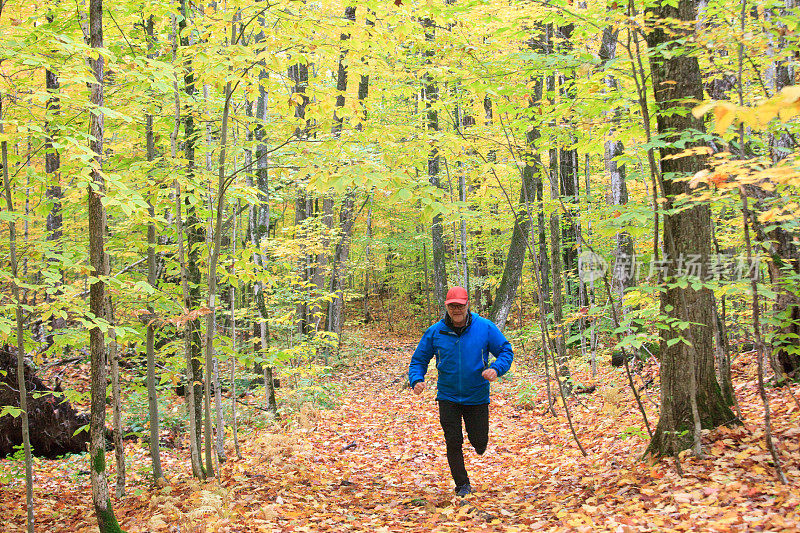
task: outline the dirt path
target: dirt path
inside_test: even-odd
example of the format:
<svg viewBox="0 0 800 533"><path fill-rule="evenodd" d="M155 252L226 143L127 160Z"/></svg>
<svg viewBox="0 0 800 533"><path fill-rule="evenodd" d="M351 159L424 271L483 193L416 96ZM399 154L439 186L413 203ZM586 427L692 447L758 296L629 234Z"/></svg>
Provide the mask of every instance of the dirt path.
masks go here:
<svg viewBox="0 0 800 533"><path fill-rule="evenodd" d="M477 456L465 442L466 465L476 492L464 501L454 496L432 389L417 398L404 387L404 379L413 344L396 344L387 351L385 346L373 346L361 362L359 370L340 379L347 387L340 409L320 413L319 419L306 421L306 429L297 433L304 461L269 475L282 481L263 510L271 525L287 531L357 530L362 531L686 531L796 530L800 526L797 448L788 443L787 465L795 486L784 487L774 482L757 431L723 429L708 437L706 461L684 458L685 478L680 478L669 461L651 465L637 460L648 440L641 427L641 415L632 409L620 376L609 371L602 379L611 385L593 395L582 397L572 406L577 426L589 456L584 459L573 441L561 409L558 419L518 407L512 381L493 386L490 420L490 445L484 456ZM797 411L784 416L782 426L799 419ZM649 412L651 425L657 421L655 413Z"/></svg>

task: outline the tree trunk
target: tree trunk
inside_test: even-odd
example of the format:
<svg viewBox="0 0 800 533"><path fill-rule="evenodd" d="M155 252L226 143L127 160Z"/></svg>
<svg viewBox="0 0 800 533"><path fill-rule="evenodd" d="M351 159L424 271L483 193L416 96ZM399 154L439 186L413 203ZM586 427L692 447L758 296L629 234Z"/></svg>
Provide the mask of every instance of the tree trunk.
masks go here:
<svg viewBox="0 0 800 533"><path fill-rule="evenodd" d="M29 413L25 372L25 354L23 320L23 306L18 278L18 268L16 230L16 223L13 219L8 221L9 229L9 245L12 281L12 295L15 302L17 345L16 371L17 377L18 400L20 411L20 431L25 460L27 532L34 533L33 482L32 456L29 423ZM2 140L0 147L6 208L8 213L15 213L8 167L8 145L6 140ZM0 136L4 135L3 99L0 93ZM4 375L9 376L13 361L9 357ZM8 384L4 384L6 389L14 390ZM1 405L10 405L3 401ZM5 430L1 434L8 435Z"/></svg>
<svg viewBox="0 0 800 533"><path fill-rule="evenodd" d="M201 274L199 267L199 252L204 243L202 227L193 204L187 194L184 203L186 210L185 232L187 237L186 264L188 280L188 298L184 304L188 312L197 309L200 299ZM203 388L203 372L201 358L201 331L199 316L186 322L186 334L190 340L191 369L192 377L190 382L194 384L194 413L197 431L197 449L202 451L202 430L199 422L202 418ZM184 158L187 162L186 169L186 181L191 184L195 178L196 158L196 137L193 108L196 92L195 80L191 60L187 58L187 63L184 68L184 85L188 101L183 119L185 139L184 148ZM180 36L180 45L185 48L190 45L190 33L187 29L189 14L189 6L187 0L181 0L181 18L179 22Z"/></svg>
<svg viewBox="0 0 800 533"><path fill-rule="evenodd" d="M258 94L256 105L256 126L254 134L257 141L256 150L256 183L262 205L251 206L249 234L252 245L258 250L263 250L262 240L268 239L271 216L268 165L269 165L267 139L263 126L267 123L268 97L265 85L269 77L265 61L261 60L260 64ZM269 352L269 319L266 294L266 289L263 283L259 282L253 287L253 295L259 315L258 330L256 337L260 339L263 360L268 360ZM262 369L267 407L273 416L277 416L277 405L273 383L273 368L267 363ZM254 253L253 261L263 269L267 266L269 258L265 252ZM264 27L265 21L262 17L259 21L261 27L255 38L255 43L263 43L265 39Z"/></svg>
<svg viewBox="0 0 800 533"><path fill-rule="evenodd" d="M690 285L685 288L675 286L676 271L674 261L681 257L697 257L701 265L708 264L711 228L709 205L699 205L664 218L664 246L670 260L666 278L671 284L661 295L661 313L677 321L688 321L693 324L683 334L693 346L681 342L669 343L682 335L681 329L664 330L661 342L661 412L656 430L646 452L657 456L674 454L691 446L695 439L697 418L702 428L712 428L737 421L723 397L716 379L712 346L713 323L712 318L713 295L708 288L693 289ZM648 9L650 14L660 25L648 34L647 41L651 52L650 63L658 112L657 119L658 133L674 143L687 130L704 132L704 124L689 112L675 113L674 108L691 106L687 99L703 100L703 89L697 57L686 55L677 41L686 38L692 30L664 20L693 21L696 15L694 0L680 0L676 8L666 4ZM670 146L660 149L662 175L672 177L664 180L662 187L670 209L676 195L690 193L687 182L674 179L694 174L703 168L703 162L697 155L675 158L675 154L701 143L696 141L680 147Z"/></svg>
<svg viewBox="0 0 800 533"><path fill-rule="evenodd" d="M586 305L583 296L582 283L578 275L578 261L580 234L580 226L577 218L579 203L579 176L580 168L577 150L573 146L575 139L571 133L568 137L568 145L562 145L559 150L559 173L561 197L566 206L561 223L561 247L563 258L563 273L565 284L565 301L573 310ZM570 40L574 30L574 23L557 27L553 48L558 53L571 53L573 47ZM573 99L576 97L574 83L574 71L557 75L558 87L561 98ZM574 127L570 119L565 125L570 132ZM574 334L573 328L579 326L579 321L574 321L570 330Z"/></svg>
<svg viewBox="0 0 800 533"><path fill-rule="evenodd" d="M756 235L769 254L768 269L773 288L777 294L773 308L773 314L781 323L771 333L772 360L777 383L797 377L800 366L800 357L795 348L800 337L800 297L796 295L795 285L791 278L800 275L800 250L791 232L778 225L766 232L757 221L757 216L750 218L756 228ZM773 90L773 94L777 94L786 87L794 85L796 64L786 59L782 59L775 62L768 72L768 82ZM784 131L777 134L771 134L770 146L773 163L777 164L795 150L795 142L788 132ZM785 16L798 6L797 0L784 0L784 7L771 12L770 16ZM783 51L788 44L786 39L782 34L775 45L776 53ZM768 198L761 198L755 205L757 210L767 210ZM779 23L780 30L785 30L785 24ZM774 193L763 195L764 197L774 197Z"/></svg>
<svg viewBox="0 0 800 533"><path fill-rule="evenodd" d="M624 154L624 144L616 138L620 127L622 111L619 107L611 111L612 117L612 126L604 143L604 163L605 171L610 183L610 205L622 206L628 204L628 193L626 181L626 168L624 164L620 164L617 159ZM624 291L635 284L636 280L634 276L635 260L633 241L627 231L620 231L615 238L614 263L611 281L611 288L619 296L619 303L611 303L618 306L618 316L624 316ZM602 43L600 49L600 57L603 63L603 68L616 57L617 42L619 31L612 26L608 26L603 30ZM615 77L609 73L604 79L606 86L611 93L619 93L619 84Z"/></svg>
<svg viewBox="0 0 800 533"><path fill-rule="evenodd" d="M163 476L160 459L159 438L159 418L156 383L154 339L156 326L152 318L148 321L146 335L147 381L150 439L149 445L154 479L158 482ZM148 282L154 289L157 284L156 261L155 248L156 242L155 211L152 199L148 199L148 208L149 219L147 232L148 244L147 258L148 270ZM155 159L155 149L153 125L153 115L148 113L145 118L145 128L147 160L152 163ZM146 27L148 46L150 52L149 57L156 57L152 52L154 45L154 18L151 14L148 18ZM148 302L148 312L150 317L154 317L154 309L152 303Z"/></svg>
<svg viewBox="0 0 800 533"><path fill-rule="evenodd" d="M116 467L116 474L115 495L119 498L123 498L125 490L126 469L121 416L121 396L119 362L119 348L116 339L116 326L114 308L111 296L107 291L106 296L106 316L109 326L108 332L109 336L108 357L111 368L112 414L113 439ZM110 263L108 254L105 254L105 272L110 275Z"/></svg>
<svg viewBox="0 0 800 533"><path fill-rule="evenodd" d="M236 386L236 365L238 353L237 348L236 309L236 282L231 284L230 311L230 331L232 348L231 367L231 425L233 436L235 453L238 459L242 458L238 437L238 424L236 406L237 395ZM237 221L238 223L238 204L233 216L233 226L232 251L231 272L235 281L237 279L236 262L236 257L238 234ZM234 145L238 139L234 137Z"/></svg>
<svg viewBox="0 0 800 533"><path fill-rule="evenodd" d="M444 316L444 304L448 283L445 260L444 237L442 217L439 213L433 217L432 227L433 283L438 316ZM439 122L438 113L434 106L438 98L438 88L430 72L426 72L423 77L423 98L427 112L426 128L429 132L439 132ZM440 158L438 149L435 145L429 153L427 162L429 183L436 188L441 187L439 178L440 166ZM426 66L431 64L431 59L435 54L432 43L435 39L435 25L433 20L429 18L422 19L422 24L425 29L425 39L428 44L424 53Z"/></svg>
<svg viewBox="0 0 800 533"><path fill-rule="evenodd" d="M298 268L300 275L300 284L297 289L303 294L297 306L297 331L301 336L311 333L312 318L309 303L311 296L308 289L309 282L313 282L316 269L309 254L303 253L298 262ZM300 101L294 107L294 116L304 121L306 117L306 107L309 101L306 91L308 84L308 65L304 63L296 63L288 68L287 76L294 84L292 91L293 95L299 95ZM295 201L295 223L297 230L295 234L295 238L308 238L304 222L315 216L314 203L305 190L305 178L297 183L297 195ZM298 139L305 140L308 136L308 122L305 127L297 127L294 134Z"/></svg>
<svg viewBox="0 0 800 533"><path fill-rule="evenodd" d="M105 458L105 414L107 385L104 335L98 324L90 327L91 379L90 460L90 473L93 503L100 533L121 532L110 501ZM95 317L103 317L105 307L105 283L102 277L106 275L104 258L105 216L101 195L103 187L102 164L104 124L102 111L90 112L90 134L89 149L94 154L91 164L91 181L88 188L89 256L95 279L90 286L90 310ZM90 46L95 49L103 48L103 15L102 0L89 0L89 32ZM97 55L95 59L90 59L90 64L95 80L90 84L91 102L96 109L104 106L104 55Z"/></svg>
<svg viewBox="0 0 800 533"><path fill-rule="evenodd" d="M338 239L331 262L330 287L333 297L328 308L327 325L327 330L336 334L341 346L342 318L344 303L344 266L349 254L351 234L355 219L355 189L350 188L343 199L340 209ZM337 137L341 134L343 118L338 115L345 105L345 98L344 94L347 90L348 80L348 70L345 60L348 51L343 49L340 56L337 78L337 89L338 93L334 115L334 123L333 134ZM358 90L358 97L361 109L364 109L364 102L368 95L368 76L362 75ZM346 7L344 15L344 19L352 23L356 21L356 7ZM347 41L350 37L350 33L341 33L340 41ZM363 122L359 121L356 128L363 128Z"/></svg>
<svg viewBox="0 0 800 533"><path fill-rule="evenodd" d="M49 69L45 71L46 87L49 96L46 107L45 131L47 135L45 139L45 172L48 182L46 196L52 206L47 215L46 223L47 241L52 243L54 256L62 252L63 221L62 206L63 195L60 182L60 154L55 145L58 128L56 123L60 112L59 79L57 73ZM64 326L64 318L58 318L54 315L51 319L50 330L47 335L46 343L49 347L53 342L53 333ZM53 14L49 12L46 18L51 25L54 20ZM57 287L63 283L63 269L58 283ZM49 293L45 296L48 302L52 297ZM48 260L54 262L58 261L55 257ZM56 295L60 294L59 290Z"/></svg>
<svg viewBox="0 0 800 533"><path fill-rule="evenodd" d="M190 456L193 476L203 480L205 476L200 458L202 446L199 427L200 415L199 403L200 387L198 383L203 377L198 375L199 368L196 363L195 349L198 345L195 341L195 328L190 319L184 325L184 351L186 366L186 385L185 390L187 414L189 422ZM182 217L183 200L179 180L174 180L176 215L175 219L178 244L178 253L180 266L183 307L188 311L192 305L192 295L189 283L189 271L184 243L184 227ZM174 83L175 99L175 124L171 139L171 153L173 160L177 157L177 140L181 122L184 124L186 142L184 148L187 165L185 171L188 178L192 178L194 174L194 139L192 115L188 112L182 120L180 96L177 78ZM186 18L187 12L185 0L181 1L182 18L178 24L178 31L175 31L176 18L173 18L173 31L176 41L173 45L173 62L176 55L178 34L186 31ZM194 95L194 82L190 63L185 68L184 81L189 97ZM182 46L188 46L188 38L182 37L180 41Z"/></svg>

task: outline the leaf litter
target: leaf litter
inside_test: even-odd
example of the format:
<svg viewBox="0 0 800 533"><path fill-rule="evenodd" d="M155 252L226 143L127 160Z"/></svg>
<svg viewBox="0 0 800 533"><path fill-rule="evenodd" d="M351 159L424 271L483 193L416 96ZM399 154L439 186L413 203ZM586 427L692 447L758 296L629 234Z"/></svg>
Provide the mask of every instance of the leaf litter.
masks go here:
<svg viewBox="0 0 800 533"><path fill-rule="evenodd" d="M557 418L547 414L544 378L518 359L512 379L493 384L489 447L483 456L476 455L465 441L465 460L475 493L462 500L453 494L430 373L428 390L419 398L409 391L404 377L415 339L373 330L363 335L357 363L330 378L342 391L337 409L319 411L305 403L298 412L263 428L242 427L240 437L243 460L234 456L230 435L226 439L228 461L218 469L218 478L201 483L191 478L187 449L162 448L162 464L170 482L158 488L147 476L150 455L145 443L126 442L129 478L126 497L111 499L119 521L126 531L183 533L361 531L574 531L578 532L699 531L800 531L800 413L797 406L800 386L768 389L775 433L789 484L778 484L764 440L762 407L756 388L754 354L743 354L735 359L732 371L745 425L703 432L704 458L680 454L684 477L679 476L672 460L640 460L648 438L623 374L601 363L596 393L568 400L582 442L590 455L583 457L571 437L562 406L556 405ZM97 532L85 455L57 460L36 460L34 493L38 531ZM25 531L24 481L4 474L0 518L6 532ZM536 397L519 400L516 386L522 381L535 384ZM8 459L0 461L0 473L7 474L20 466ZM658 420L653 402L646 404L651 425ZM590 381L580 370L574 370L574 379Z"/></svg>

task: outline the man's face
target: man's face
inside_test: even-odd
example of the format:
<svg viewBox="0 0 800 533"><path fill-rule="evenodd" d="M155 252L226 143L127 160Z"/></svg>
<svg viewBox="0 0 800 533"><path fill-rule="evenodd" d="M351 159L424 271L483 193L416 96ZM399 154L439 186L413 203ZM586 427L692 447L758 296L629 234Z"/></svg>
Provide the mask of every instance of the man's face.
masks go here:
<svg viewBox="0 0 800 533"><path fill-rule="evenodd" d="M466 316L468 304L451 303L446 305L447 312L451 319L454 325L459 326L463 325L466 321Z"/></svg>

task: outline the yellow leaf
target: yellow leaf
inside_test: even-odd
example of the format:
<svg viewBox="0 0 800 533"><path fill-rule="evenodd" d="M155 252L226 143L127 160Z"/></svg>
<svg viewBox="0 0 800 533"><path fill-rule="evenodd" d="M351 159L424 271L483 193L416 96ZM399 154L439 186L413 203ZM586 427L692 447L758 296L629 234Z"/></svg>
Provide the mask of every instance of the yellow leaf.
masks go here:
<svg viewBox="0 0 800 533"><path fill-rule="evenodd" d="M711 102L707 103L701 104L692 109L692 113L695 118L700 118L713 109L717 106L717 102Z"/></svg>
<svg viewBox="0 0 800 533"><path fill-rule="evenodd" d="M714 115L716 124L715 131L718 135L723 135L728 128L733 122L736 117L736 114L732 105L728 104L719 104L714 110Z"/></svg>

